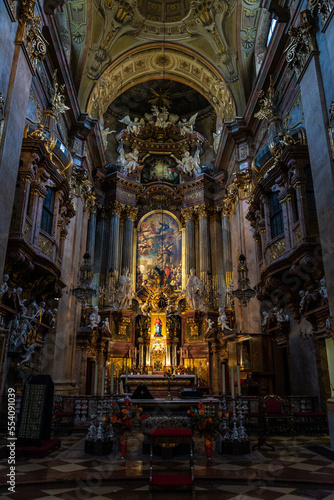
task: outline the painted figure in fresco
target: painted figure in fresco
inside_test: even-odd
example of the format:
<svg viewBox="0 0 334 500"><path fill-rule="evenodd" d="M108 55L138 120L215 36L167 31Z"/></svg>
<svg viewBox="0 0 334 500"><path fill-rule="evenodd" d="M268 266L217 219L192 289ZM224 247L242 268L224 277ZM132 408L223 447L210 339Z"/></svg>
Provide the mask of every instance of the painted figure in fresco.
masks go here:
<svg viewBox="0 0 334 500"><path fill-rule="evenodd" d="M158 317L155 322L154 324L155 326L155 337L163 337L161 331L162 333L162 323L159 317Z"/></svg>

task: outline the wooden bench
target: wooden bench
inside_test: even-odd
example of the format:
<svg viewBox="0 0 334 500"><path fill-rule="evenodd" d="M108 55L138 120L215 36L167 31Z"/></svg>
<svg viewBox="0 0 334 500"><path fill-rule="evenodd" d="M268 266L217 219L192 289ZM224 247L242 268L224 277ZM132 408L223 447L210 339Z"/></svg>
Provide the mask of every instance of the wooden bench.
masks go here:
<svg viewBox="0 0 334 500"><path fill-rule="evenodd" d="M168 428L163 428L159 429L152 429L150 432L150 495L151 497L153 487L167 488L180 487L182 486L191 488L194 496L195 494L193 468L193 431L190 429ZM155 445L166 446L177 445L180 444L188 444L190 452L189 457L189 474L179 474L178 472L173 474L155 474L153 471L153 446Z"/></svg>

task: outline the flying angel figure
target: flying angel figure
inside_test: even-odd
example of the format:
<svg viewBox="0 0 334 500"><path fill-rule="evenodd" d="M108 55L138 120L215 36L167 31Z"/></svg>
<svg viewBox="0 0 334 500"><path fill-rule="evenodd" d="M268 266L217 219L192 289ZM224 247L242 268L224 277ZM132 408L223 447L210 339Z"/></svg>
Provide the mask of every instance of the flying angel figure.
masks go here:
<svg viewBox="0 0 334 500"><path fill-rule="evenodd" d="M125 117L120 120L119 121L119 122L127 125L126 130L129 133L133 133L137 136L141 129L145 124L145 120L141 117L140 121L138 117L135 117L133 121L130 119L129 115L126 115Z"/></svg>
<svg viewBox="0 0 334 500"><path fill-rule="evenodd" d="M194 129L195 122L198 114L197 112L196 114L192 116L189 120L186 120L186 118L184 118L180 121L178 123L180 130L181 135L184 136L187 134L193 133Z"/></svg>

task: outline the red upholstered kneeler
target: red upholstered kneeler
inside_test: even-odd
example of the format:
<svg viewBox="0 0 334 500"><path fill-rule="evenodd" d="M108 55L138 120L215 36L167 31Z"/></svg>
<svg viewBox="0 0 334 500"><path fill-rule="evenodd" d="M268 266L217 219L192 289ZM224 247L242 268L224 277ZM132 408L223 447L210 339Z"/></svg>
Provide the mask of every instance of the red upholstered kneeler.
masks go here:
<svg viewBox="0 0 334 500"><path fill-rule="evenodd" d="M153 487L158 487L166 489L176 487L191 487L194 495L193 455L193 440L192 442L193 433L192 429L166 428L160 429L152 429L150 433L150 495ZM156 443L161 446L168 446L181 444L182 443L189 444L190 452L190 464L189 462L190 473L186 474L170 474L162 475L153 473L153 447Z"/></svg>

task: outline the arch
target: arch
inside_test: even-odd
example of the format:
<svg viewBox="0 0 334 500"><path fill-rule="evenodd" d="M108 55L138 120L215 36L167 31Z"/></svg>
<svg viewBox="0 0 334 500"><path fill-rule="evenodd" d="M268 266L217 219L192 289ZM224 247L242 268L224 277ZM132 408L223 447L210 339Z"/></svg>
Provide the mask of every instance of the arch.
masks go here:
<svg viewBox="0 0 334 500"><path fill-rule="evenodd" d="M137 231L140 232L141 225L144 220L151 215L156 213L161 214L166 214L173 218L176 222L178 224L179 230L180 232L182 228L182 225L178 218L171 212L167 210L161 209L163 210L153 210L144 214L138 222L137 227Z"/></svg>
<svg viewBox="0 0 334 500"><path fill-rule="evenodd" d="M106 110L109 105L113 101L126 90L138 84L155 78L159 79L166 78L183 83L193 88L206 97L215 110L217 115L221 120L230 121L234 119L236 114L236 106L230 89L220 74L204 57L189 49L173 44L154 43L141 46L116 59L95 84L88 99L87 110L92 117L100 118Z"/></svg>

